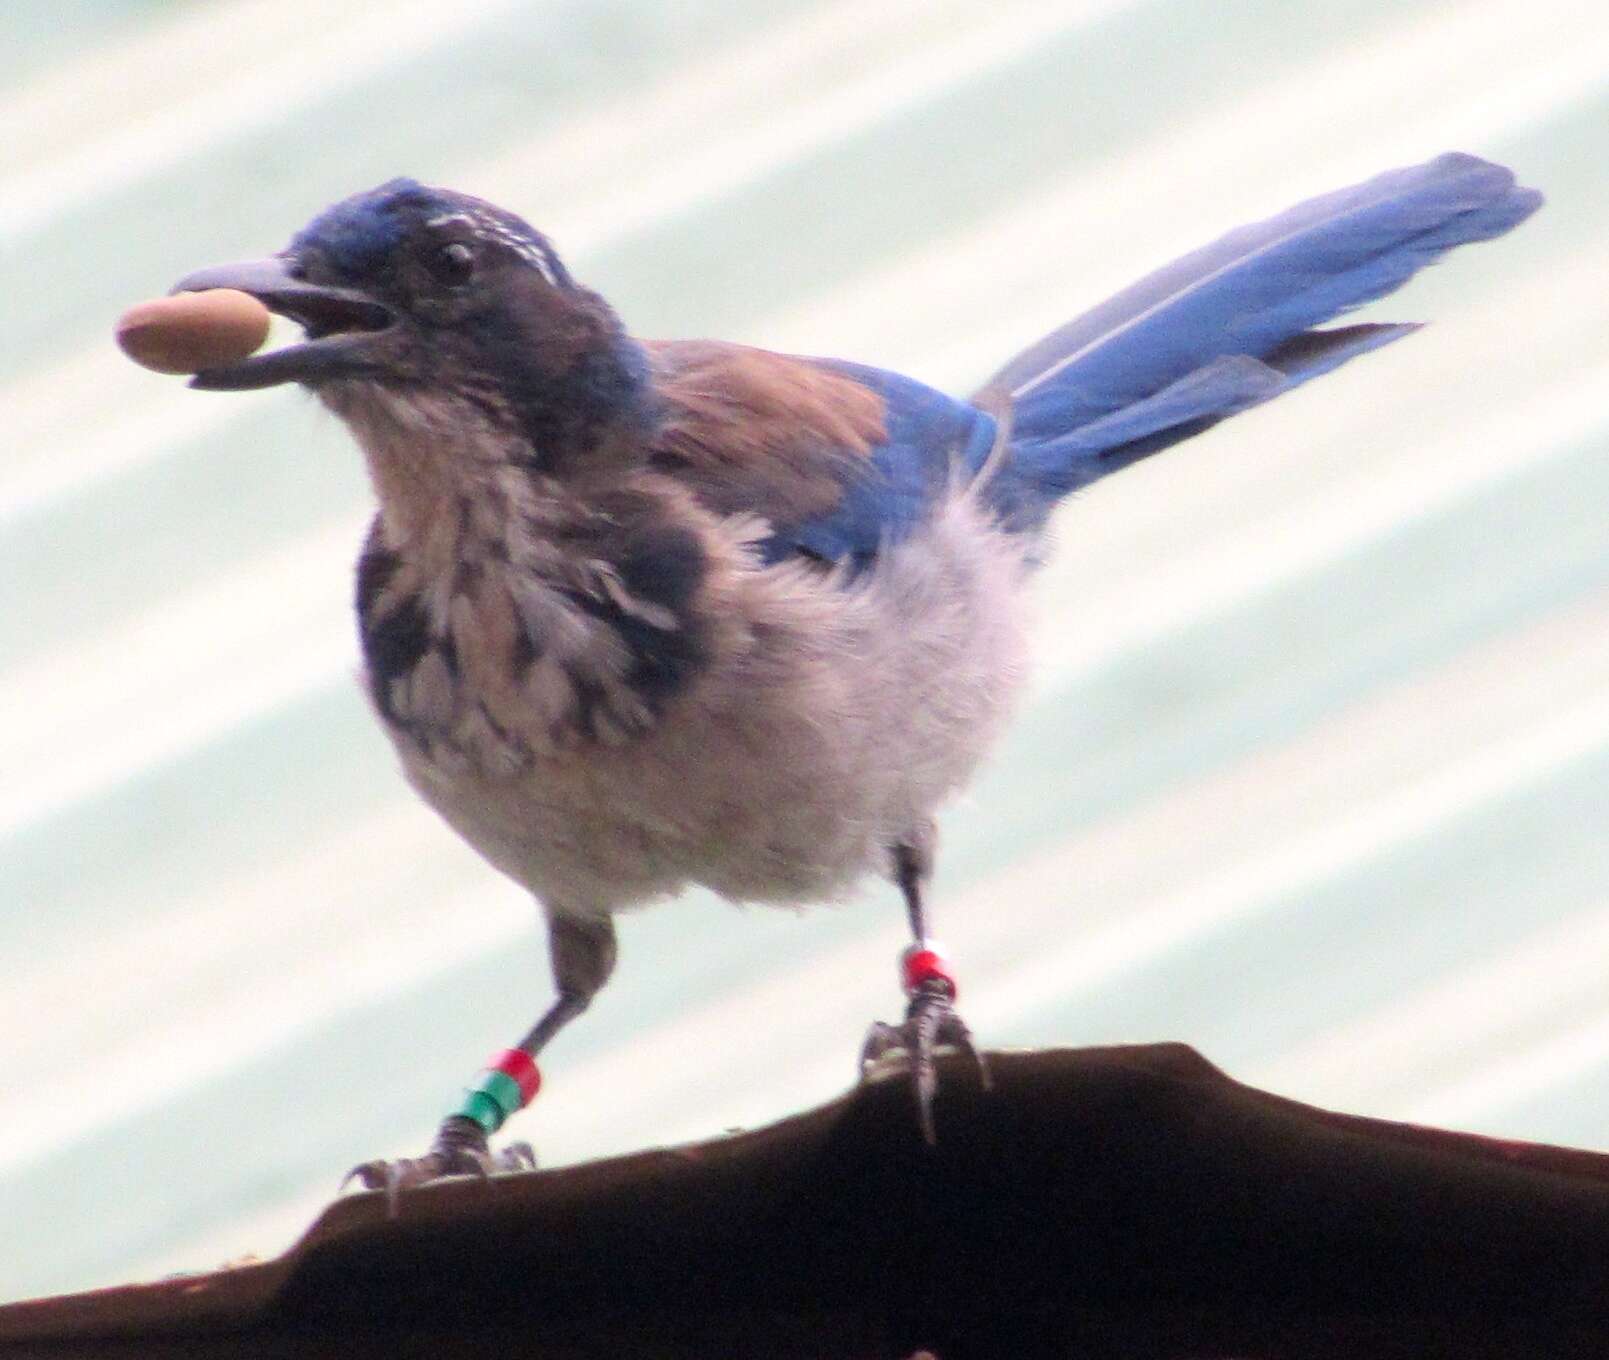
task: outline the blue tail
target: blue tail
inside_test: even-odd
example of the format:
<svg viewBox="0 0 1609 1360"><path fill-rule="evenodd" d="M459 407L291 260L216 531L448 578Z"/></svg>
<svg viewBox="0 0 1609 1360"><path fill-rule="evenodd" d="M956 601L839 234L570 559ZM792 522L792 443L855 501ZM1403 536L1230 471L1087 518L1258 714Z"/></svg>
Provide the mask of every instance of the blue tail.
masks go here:
<svg viewBox="0 0 1609 1360"><path fill-rule="evenodd" d="M1007 363L973 399L988 410L1011 412L1010 452L989 485L990 498L1013 527L1032 528L1068 493L1417 329L1410 324L1367 324L1315 329L1339 314L1391 292L1454 246L1498 237L1526 219L1543 201L1538 191L1517 188L1510 170L1461 153L1447 153L1425 164L1388 172L1358 185L1306 201L1265 222L1243 227L1154 273L1047 336Z"/></svg>

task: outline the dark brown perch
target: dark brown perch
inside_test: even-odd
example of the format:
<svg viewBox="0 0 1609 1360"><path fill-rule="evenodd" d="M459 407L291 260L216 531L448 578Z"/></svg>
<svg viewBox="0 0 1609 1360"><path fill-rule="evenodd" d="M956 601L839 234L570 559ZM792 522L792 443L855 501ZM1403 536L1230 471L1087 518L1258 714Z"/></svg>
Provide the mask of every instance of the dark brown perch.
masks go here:
<svg viewBox="0 0 1609 1360"><path fill-rule="evenodd" d="M942 1360L1002 1357L1369 1357L1609 1357L1609 1156L1335 1115L1236 1084L1183 1045L992 1054L996 1090L984 1095L960 1064L940 1084L937 1149L918 1137L906 1081L880 1081L816 1110L738 1137L481 1184L458 1180L409 1193L395 1222L376 1193L337 1201L285 1257L257 1266L0 1308L0 1355L166 1360L203 1357L682 1358L689 1360L900 1360L925 1347Z"/></svg>

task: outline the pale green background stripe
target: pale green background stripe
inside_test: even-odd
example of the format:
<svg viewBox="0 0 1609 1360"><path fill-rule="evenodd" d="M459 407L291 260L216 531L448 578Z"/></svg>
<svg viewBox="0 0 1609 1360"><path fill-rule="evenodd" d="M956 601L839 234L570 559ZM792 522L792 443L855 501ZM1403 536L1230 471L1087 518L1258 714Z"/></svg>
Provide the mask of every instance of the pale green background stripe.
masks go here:
<svg viewBox="0 0 1609 1360"><path fill-rule="evenodd" d="M299 394L199 395L123 363L108 341L115 314L198 264L273 249L325 202L399 172L495 195L552 232L573 266L646 335L709 334L884 363L964 391L1019 345L1154 263L1293 199L1455 146L1511 163L1550 205L1510 240L1461 253L1376 312L1437 323L1419 335L1079 497L1039 586L1041 668L998 758L946 819L937 908L975 1026L991 1045L1185 1039L1240 1077L1334 1107L1598 1147L1609 1135L1609 302L1609 16L1588 0L1240 0L1210 7L1151 0L795 0L791 3L473 0L451 13L422 0L17 3L0 11L0 413L0 960L0 1221L20 1226L0 1263L0 1298L87 1287L283 1248L357 1159L415 1151L486 1053L520 1032L550 996L532 908L412 802L353 685L349 567L368 492L345 435ZM875 884L848 905L795 915L690 899L628 919L618 980L552 1051L542 1100L513 1129L558 1163L769 1120L844 1088L864 1022L896 1011L897 899Z"/></svg>

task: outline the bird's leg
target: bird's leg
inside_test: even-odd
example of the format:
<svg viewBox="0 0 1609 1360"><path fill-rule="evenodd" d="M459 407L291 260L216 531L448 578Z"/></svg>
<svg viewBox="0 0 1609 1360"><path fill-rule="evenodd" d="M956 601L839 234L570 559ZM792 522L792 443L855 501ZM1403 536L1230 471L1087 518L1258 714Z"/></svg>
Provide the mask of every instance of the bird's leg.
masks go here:
<svg viewBox="0 0 1609 1360"><path fill-rule="evenodd" d="M928 934L923 888L932 871L932 831L901 844L893 850L895 880L904 895L914 942L901 955L902 984L909 999L905 1022L898 1026L876 1021L869 1031L860 1056L861 1075L886 1054L898 1050L907 1054L922 1133L928 1144L937 1143L932 1110L937 1084L935 1049L943 1043L958 1048L976 1063L983 1087L989 1087L989 1068L954 1006L958 988L941 949Z"/></svg>
<svg viewBox="0 0 1609 1360"><path fill-rule="evenodd" d="M609 917L572 916L548 910L550 957L559 997L515 1047L498 1053L469 1088L459 1106L444 1119L430 1149L422 1157L364 1162L350 1171L346 1179L359 1181L365 1188L386 1190L394 1212L400 1191L443 1177L464 1174L487 1176L494 1172L535 1168L535 1156L528 1143L518 1141L493 1154L487 1141L511 1115L533 1100L542 1081L534 1058L564 1026L584 1011L609 977L616 961L616 935Z"/></svg>

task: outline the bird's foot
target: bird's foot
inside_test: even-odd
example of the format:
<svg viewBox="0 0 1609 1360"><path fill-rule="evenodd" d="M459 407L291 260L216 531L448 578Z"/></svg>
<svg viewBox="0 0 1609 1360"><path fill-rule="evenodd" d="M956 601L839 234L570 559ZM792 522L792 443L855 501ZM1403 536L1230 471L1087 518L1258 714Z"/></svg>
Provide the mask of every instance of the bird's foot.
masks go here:
<svg viewBox="0 0 1609 1360"><path fill-rule="evenodd" d="M535 1153L527 1142L514 1142L498 1152L490 1151L486 1131L475 1121L459 1114L445 1118L429 1151L419 1157L363 1162L349 1171L341 1184L356 1181L368 1190L385 1190L389 1210L394 1217L402 1192L447 1177L468 1175L487 1180L494 1174L536 1169Z"/></svg>
<svg viewBox="0 0 1609 1360"><path fill-rule="evenodd" d="M354 1167L342 1180L342 1187L355 1180L368 1189L386 1191L389 1212L395 1216L402 1191L451 1176L472 1175L488 1181L493 1174L536 1169L536 1159L529 1144L517 1141L498 1153L490 1152L488 1138L514 1113L530 1103L540 1089L541 1077L532 1054L522 1048L499 1051L464 1094L464 1103L444 1119L430 1150L420 1158L370 1161Z"/></svg>
<svg viewBox="0 0 1609 1360"><path fill-rule="evenodd" d="M906 1020L898 1026L876 1021L868 1032L859 1060L862 1078L889 1053L902 1052L908 1062L921 1132L927 1144L937 1143L932 1107L937 1088L936 1051L942 1045L958 1049L975 1064L982 1087L987 1090L991 1083L987 1064L954 1006L955 986L947 972L937 970L924 977L910 979L912 954L906 956L909 1001Z"/></svg>

